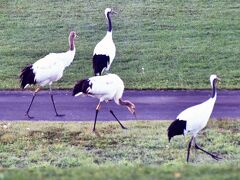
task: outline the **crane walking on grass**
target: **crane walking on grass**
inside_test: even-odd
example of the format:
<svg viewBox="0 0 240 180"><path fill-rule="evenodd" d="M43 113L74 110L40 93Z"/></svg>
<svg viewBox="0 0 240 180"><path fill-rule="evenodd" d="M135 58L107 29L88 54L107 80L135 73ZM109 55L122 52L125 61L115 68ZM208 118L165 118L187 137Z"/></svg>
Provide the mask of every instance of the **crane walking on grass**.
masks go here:
<svg viewBox="0 0 240 180"><path fill-rule="evenodd" d="M112 9L108 8L106 8L105 11L105 16L108 21L108 28L107 32L105 36L95 47L93 54L93 66L94 74L97 75L102 75L103 71L107 71L110 69L111 63L112 63L116 53L116 48L112 38L112 30L111 15L115 13Z"/></svg>
<svg viewBox="0 0 240 180"><path fill-rule="evenodd" d="M209 155L213 158L217 160L221 159L221 158L201 148L196 142L196 137L199 131L203 129L206 126L209 119L213 110L214 106L217 96L216 83L221 80L215 75L211 75L210 77L210 81L212 88L212 96L206 101L202 103L188 108L183 111L177 116L176 120L172 122L168 129L168 133L169 143L171 139L171 138L175 136L176 135L182 135L191 134L192 136L188 146L187 153L187 162L189 161L190 149L193 141L195 145L195 148L204 152Z"/></svg>
<svg viewBox="0 0 240 180"><path fill-rule="evenodd" d="M86 95L93 97L99 98L99 102L96 108L96 111L94 124L93 131L95 131L95 129L98 113L100 109L100 106L103 101L107 102L113 100L114 100L116 104L121 105L127 107L130 112L135 115L135 105L131 102L127 100L123 100L122 97L124 90L124 84L120 77L115 74L106 74L108 75L100 76L96 76L86 79L81 80L76 83L73 89L73 96ZM113 116L118 122L123 129L127 129L121 123L115 115L111 109L110 112Z"/></svg>
<svg viewBox="0 0 240 180"><path fill-rule="evenodd" d="M20 76L20 85L22 89L26 88L30 85L34 85L36 84L40 86L36 88L29 106L26 112L26 117L27 115L29 119L34 118L29 115L29 112L35 97L40 88L46 85L49 85L51 99L57 117L58 116L64 116L60 114L58 114L54 101L51 87L52 83L59 80L63 75L64 69L68 66L70 65L74 58L76 49L75 48L74 40L77 34L73 31L71 31L69 35L69 49L67 52L59 53L51 53L40 59L33 64L31 64L22 69Z"/></svg>

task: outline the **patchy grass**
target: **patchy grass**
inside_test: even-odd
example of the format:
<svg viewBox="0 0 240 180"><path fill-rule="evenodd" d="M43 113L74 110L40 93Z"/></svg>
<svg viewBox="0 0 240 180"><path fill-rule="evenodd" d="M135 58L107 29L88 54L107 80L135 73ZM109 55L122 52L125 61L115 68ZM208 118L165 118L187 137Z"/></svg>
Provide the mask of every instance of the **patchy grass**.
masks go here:
<svg viewBox="0 0 240 180"><path fill-rule="evenodd" d="M74 30L80 33L80 37L76 41L77 54L71 66L66 69L64 76L54 87L59 88L72 88L75 82L79 79L93 75L91 61L93 49L98 41L102 39L106 32L106 25L103 12L106 7L111 7L117 11L118 15L113 17L113 36L117 49L116 57L111 68L111 72L119 74L125 82L127 88L133 89L153 89L174 88L195 89L209 88L209 75L215 73L222 77L222 88L239 88L239 82L240 72L238 68L240 64L239 58L240 54L240 38L239 34L240 24L239 18L240 8L240 2L231 0L213 1L188 0L178 1L159 1L155 0L147 1L140 0L124 1L117 0L95 1L81 1L77 0L67 1L56 0L52 1L44 0L40 1L18 0L2 0L0 6L0 83L0 88L19 88L18 75L21 69L28 64L36 61L50 52L61 52L68 49L67 37L70 30Z"/></svg>
<svg viewBox="0 0 240 180"><path fill-rule="evenodd" d="M0 126L0 177L4 179L26 179L26 177L38 179L70 179L131 179L157 179L161 178L168 179L178 178L183 179L235 179L239 178L240 162L240 121L213 120L209 122L208 127L199 134L198 141L200 145L212 152L219 154L224 159L220 161L216 161L207 155L197 151L192 150L191 161L188 165L185 161L186 155L186 149L189 138L175 137L169 144L166 133L166 130L170 123L169 121L129 121L124 123L128 128L128 130L122 130L116 122L99 122L97 125L98 134L91 133L92 123L88 122L83 123L73 122L58 123L46 122L22 122L6 123L2 122Z"/></svg>

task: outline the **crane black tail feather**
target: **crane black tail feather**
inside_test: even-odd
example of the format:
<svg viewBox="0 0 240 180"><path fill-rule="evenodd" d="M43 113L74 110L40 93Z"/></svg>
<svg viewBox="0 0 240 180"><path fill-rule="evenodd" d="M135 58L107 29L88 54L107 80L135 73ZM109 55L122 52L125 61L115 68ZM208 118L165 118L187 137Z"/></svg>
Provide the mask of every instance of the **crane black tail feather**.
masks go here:
<svg viewBox="0 0 240 180"><path fill-rule="evenodd" d="M93 57L93 68L95 77L97 75L101 75L104 69L107 68L108 64L109 64L110 60L109 56L105 55L96 55L96 53Z"/></svg>
<svg viewBox="0 0 240 180"><path fill-rule="evenodd" d="M23 90L29 83L29 85L33 85L36 84L35 75L33 71L32 64L29 65L22 69L21 73L19 77L20 77L20 86Z"/></svg>
<svg viewBox="0 0 240 180"><path fill-rule="evenodd" d="M92 84L91 84L89 79L84 79L79 81L75 84L75 85L73 89L73 93L72 95L74 96L80 93L88 94L88 89L91 88L92 88Z"/></svg>
<svg viewBox="0 0 240 180"><path fill-rule="evenodd" d="M176 119L176 120L172 122L168 129L168 138L170 143L171 138L177 135L184 135L184 130L186 130L186 122L187 121L183 120Z"/></svg>

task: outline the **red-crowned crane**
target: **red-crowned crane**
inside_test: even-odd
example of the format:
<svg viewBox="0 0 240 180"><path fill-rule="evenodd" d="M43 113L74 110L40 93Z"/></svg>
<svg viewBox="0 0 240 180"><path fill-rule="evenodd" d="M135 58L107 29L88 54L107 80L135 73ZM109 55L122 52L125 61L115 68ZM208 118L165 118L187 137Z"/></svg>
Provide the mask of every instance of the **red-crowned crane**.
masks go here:
<svg viewBox="0 0 240 180"><path fill-rule="evenodd" d="M188 108L183 111L177 116L176 120L172 122L168 129L168 133L169 143L171 139L171 138L175 136L176 135L182 135L191 134L192 136L189 143L187 151L187 162L189 161L190 149L193 141L195 145L195 148L204 152L209 155L213 158L217 160L221 159L221 158L201 148L196 142L196 137L199 131L200 131L206 126L209 119L212 113L217 96L216 85L217 81L221 81L220 80L216 75L211 75L210 77L210 81L212 88L212 96L206 101L202 103Z"/></svg>
<svg viewBox="0 0 240 180"><path fill-rule="evenodd" d="M115 56L116 52L116 48L112 38L112 30L111 15L115 13L112 9L108 8L106 8L105 11L105 17L107 18L108 22L108 28L107 32L105 36L95 47L93 54L93 66L94 74L97 75L101 75L104 71L108 71Z"/></svg>
<svg viewBox="0 0 240 180"><path fill-rule="evenodd" d="M51 99L57 117L58 116L64 116L60 114L58 114L54 101L51 87L52 83L59 80L63 75L64 70L66 67L70 65L74 58L76 49L75 48L74 40L77 34L73 31L71 31L69 35L69 50L65 52L61 53L51 53L40 59L33 64L31 64L22 69L20 76L20 85L22 89L24 89L30 85L34 85L36 84L40 86L36 88L29 106L27 110L25 115L29 118L34 118L29 115L29 112L35 97L40 88L46 85L49 85Z"/></svg>
<svg viewBox="0 0 240 180"><path fill-rule="evenodd" d="M86 79L81 80L76 83L73 89L73 96L86 95L93 97L95 97L99 99L99 103L96 107L96 111L94 124L93 131L95 131L95 129L97 118L98 113L100 109L100 106L103 101L107 102L111 100L114 100L116 104L121 105L127 107L130 112L135 115L135 105L131 102L127 100L123 100L122 97L124 90L124 84L123 82L118 75L114 74L109 74L101 76L96 76ZM110 112L118 122L123 129L126 129L121 123L115 115L111 109Z"/></svg>

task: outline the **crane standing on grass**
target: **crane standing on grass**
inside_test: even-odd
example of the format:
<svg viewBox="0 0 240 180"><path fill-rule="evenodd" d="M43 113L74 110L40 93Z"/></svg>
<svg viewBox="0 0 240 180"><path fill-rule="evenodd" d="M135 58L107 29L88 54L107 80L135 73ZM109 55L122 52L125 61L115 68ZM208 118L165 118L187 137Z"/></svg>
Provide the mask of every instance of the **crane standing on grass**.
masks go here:
<svg viewBox="0 0 240 180"><path fill-rule="evenodd" d="M103 39L96 45L93 54L93 65L94 75L102 75L103 71L108 71L115 56L116 52L116 48L112 38L112 30L111 15L115 13L112 9L108 8L106 8L105 11L105 16L108 21L108 28L107 33Z"/></svg>
<svg viewBox="0 0 240 180"><path fill-rule="evenodd" d="M189 161L190 149L192 145L192 141L194 141L195 147L195 148L200 150L211 156L213 158L217 160L221 159L221 158L201 148L196 142L196 137L199 131L203 129L206 126L209 119L213 110L215 102L217 97L216 84L220 79L215 75L211 75L210 77L210 81L212 88L212 96L206 101L202 103L188 108L183 111L177 116L176 120L172 122L168 129L168 133L169 143L171 139L171 138L175 136L176 135L182 135L191 134L192 136L188 146L187 155L187 162Z"/></svg>
<svg viewBox="0 0 240 180"><path fill-rule="evenodd" d="M51 87L52 83L59 80L63 75L64 69L68 66L70 65L74 58L76 49L75 48L74 40L76 36L76 34L73 30L69 35L69 49L67 52L61 53L51 53L40 59L33 64L31 64L22 69L20 76L20 85L22 89L24 89L30 85L34 85L36 84L40 86L35 90L35 91L29 106L26 112L26 117L27 115L29 119L34 118L29 115L29 112L35 97L40 88L46 85L49 85L50 93L51 98L56 115L57 116L64 116L60 114L58 114L54 101Z"/></svg>
<svg viewBox="0 0 240 180"><path fill-rule="evenodd" d="M120 78L120 77L115 74L107 74L109 75L100 76L96 76L86 79L81 80L77 82L73 89L73 96L86 95L98 98L99 102L96 108L96 111L94 124L93 131L95 131L95 129L98 113L100 109L100 106L103 101L107 102L111 100L114 100L116 104L124 106L126 106L131 113L135 115L135 105L131 102L127 100L122 100L122 96L124 91L124 86L123 82ZM118 122L123 129L126 129L121 123L115 115L111 109L110 112Z"/></svg>

